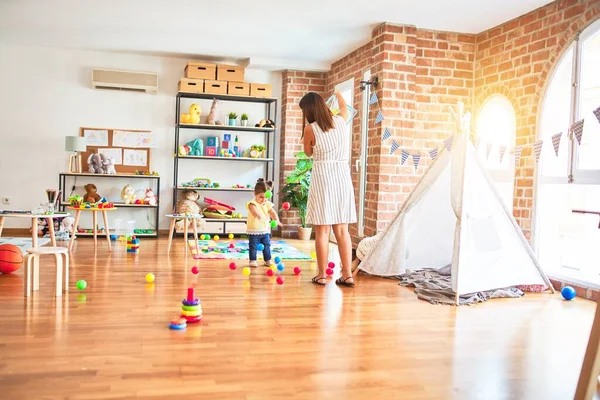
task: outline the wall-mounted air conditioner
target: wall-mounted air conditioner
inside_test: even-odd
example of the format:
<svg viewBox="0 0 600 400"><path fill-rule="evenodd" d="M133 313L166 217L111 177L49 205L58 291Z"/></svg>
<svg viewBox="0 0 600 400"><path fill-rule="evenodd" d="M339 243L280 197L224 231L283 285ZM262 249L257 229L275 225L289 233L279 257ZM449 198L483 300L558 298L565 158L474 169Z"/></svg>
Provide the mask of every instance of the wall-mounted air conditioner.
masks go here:
<svg viewBox="0 0 600 400"><path fill-rule="evenodd" d="M156 94L158 90L158 74L149 72L143 72L119 70L103 69L93 68L91 75L92 87L96 89L107 89L144 92Z"/></svg>

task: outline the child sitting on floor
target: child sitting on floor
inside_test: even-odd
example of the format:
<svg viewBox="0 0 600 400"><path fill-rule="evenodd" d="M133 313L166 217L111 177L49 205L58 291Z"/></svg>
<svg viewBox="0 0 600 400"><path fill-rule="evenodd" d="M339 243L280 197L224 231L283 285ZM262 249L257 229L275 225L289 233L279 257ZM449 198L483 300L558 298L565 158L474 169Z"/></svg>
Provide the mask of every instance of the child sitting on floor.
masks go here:
<svg viewBox="0 0 600 400"><path fill-rule="evenodd" d="M270 245L271 229L270 219L276 222L275 227L280 225L279 218L273 207L273 203L268 200L266 195L267 191L271 191L273 185L272 181L266 181L260 177L255 185L254 194L255 198L246 204L249 211L247 221L247 232L249 239L249 265L254 268L257 267L257 251L260 243L265 247L262 249L265 266L275 265L271 259Z"/></svg>
<svg viewBox="0 0 600 400"><path fill-rule="evenodd" d="M352 270L354 276L358 271L357 267L371 252L375 247L379 241L382 233L380 231L376 236L363 238L359 243L356 250L356 257L352 263Z"/></svg>

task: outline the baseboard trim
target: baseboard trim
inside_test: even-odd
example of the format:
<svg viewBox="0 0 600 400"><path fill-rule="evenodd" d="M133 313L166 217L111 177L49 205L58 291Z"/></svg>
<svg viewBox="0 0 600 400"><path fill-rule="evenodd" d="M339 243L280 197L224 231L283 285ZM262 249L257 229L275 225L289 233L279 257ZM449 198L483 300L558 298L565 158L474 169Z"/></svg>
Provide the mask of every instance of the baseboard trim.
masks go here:
<svg viewBox="0 0 600 400"><path fill-rule="evenodd" d="M25 236L31 236L30 228L4 228L2 231L2 236L18 236L16 237Z"/></svg>

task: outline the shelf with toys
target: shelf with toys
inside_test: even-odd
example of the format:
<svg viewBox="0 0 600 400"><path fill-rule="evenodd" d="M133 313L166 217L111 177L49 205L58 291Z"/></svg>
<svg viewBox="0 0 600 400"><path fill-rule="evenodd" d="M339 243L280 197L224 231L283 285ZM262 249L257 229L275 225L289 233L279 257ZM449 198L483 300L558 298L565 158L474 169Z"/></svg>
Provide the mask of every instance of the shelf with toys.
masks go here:
<svg viewBox="0 0 600 400"><path fill-rule="evenodd" d="M183 156L178 155L175 157L182 159L201 159L212 160L231 161L235 161L258 162L272 162L275 160L271 158L263 158L241 157L227 157L205 156L191 156L187 155Z"/></svg>
<svg viewBox="0 0 600 400"><path fill-rule="evenodd" d="M224 94L210 93L201 93L183 92L179 91L176 98L200 99L229 101L244 102L263 103L268 104L275 103L279 100L274 97L259 97L239 95Z"/></svg>
<svg viewBox="0 0 600 400"><path fill-rule="evenodd" d="M274 132L275 128L256 127L240 126L219 125L199 124L185 124L181 123L177 125L179 128L192 129L218 130L234 131L245 132Z"/></svg>

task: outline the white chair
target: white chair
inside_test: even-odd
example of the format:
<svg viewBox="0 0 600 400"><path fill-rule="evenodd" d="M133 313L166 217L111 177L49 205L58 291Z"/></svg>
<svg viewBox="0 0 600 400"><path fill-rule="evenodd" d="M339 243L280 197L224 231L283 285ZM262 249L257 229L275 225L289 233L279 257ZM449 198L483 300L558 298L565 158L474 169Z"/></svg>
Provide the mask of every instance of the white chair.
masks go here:
<svg viewBox="0 0 600 400"><path fill-rule="evenodd" d="M39 258L43 255L54 255L56 266L56 297L61 296L63 289L68 292L69 259L68 248L64 247L37 247L33 248L27 249L27 255L25 273L25 283L24 287L25 293L25 297L30 297L33 282L33 291L39 290Z"/></svg>

